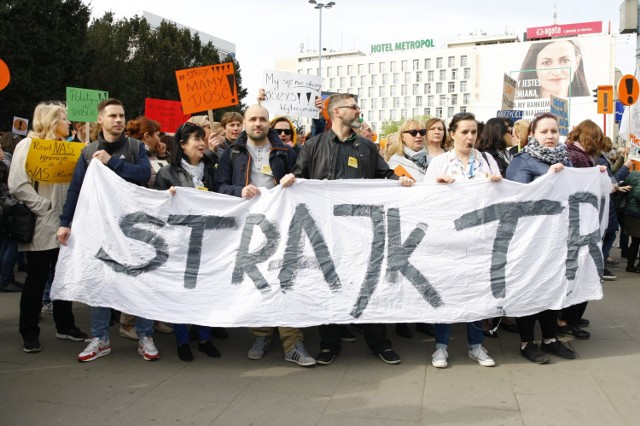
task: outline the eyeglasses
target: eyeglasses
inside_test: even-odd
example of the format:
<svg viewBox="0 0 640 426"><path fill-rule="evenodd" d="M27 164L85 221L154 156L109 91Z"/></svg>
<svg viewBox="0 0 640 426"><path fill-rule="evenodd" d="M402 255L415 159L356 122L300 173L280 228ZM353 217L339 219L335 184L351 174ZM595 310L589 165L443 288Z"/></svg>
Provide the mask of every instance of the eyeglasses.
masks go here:
<svg viewBox="0 0 640 426"><path fill-rule="evenodd" d="M290 129L274 129L278 135L282 133L283 133L288 136L292 135L292 130Z"/></svg>
<svg viewBox="0 0 640 426"><path fill-rule="evenodd" d="M427 132L427 130L425 129L421 129L419 130L410 130L402 132L404 133L409 133L412 137L416 137L419 133L420 136L425 136Z"/></svg>
<svg viewBox="0 0 640 426"><path fill-rule="evenodd" d="M354 110L360 110L360 108L356 103L355 105L341 106L335 107L339 109L344 108L348 108Z"/></svg>

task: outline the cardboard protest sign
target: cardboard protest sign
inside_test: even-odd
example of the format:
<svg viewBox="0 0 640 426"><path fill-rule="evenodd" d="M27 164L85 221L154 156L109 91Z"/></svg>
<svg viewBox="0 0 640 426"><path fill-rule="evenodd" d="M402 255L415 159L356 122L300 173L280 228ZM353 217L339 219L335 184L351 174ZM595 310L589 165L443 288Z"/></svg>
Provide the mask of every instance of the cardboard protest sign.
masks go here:
<svg viewBox="0 0 640 426"><path fill-rule="evenodd" d="M20 135L26 136L28 132L28 128L29 120L25 118L19 117L14 116L12 128L12 133Z"/></svg>
<svg viewBox="0 0 640 426"><path fill-rule="evenodd" d="M558 120L559 128L560 135L567 136L569 131L569 107L568 100L557 97L550 95L550 112L557 116Z"/></svg>
<svg viewBox="0 0 640 426"><path fill-rule="evenodd" d="M270 113L273 116L285 115L291 117L301 117L318 118L319 114L319 110L315 105L315 98L321 94L322 78L318 76L274 71L265 71L263 78L263 87L265 90L265 100L261 103Z"/></svg>
<svg viewBox="0 0 640 426"><path fill-rule="evenodd" d="M82 150L86 145L82 143L61 141L45 140L33 138L29 150L25 166L27 174L32 178L40 182L53 183L68 183L71 181L74 169Z"/></svg>
<svg viewBox="0 0 640 426"><path fill-rule="evenodd" d="M233 63L229 62L220 64L174 71L175 72L184 114L189 114L202 111L227 107L239 104L235 74Z"/></svg>
<svg viewBox="0 0 640 426"><path fill-rule="evenodd" d="M517 87L517 81L509 76L505 72L504 76L503 85L502 110L511 110L514 108L516 85Z"/></svg>
<svg viewBox="0 0 640 426"><path fill-rule="evenodd" d="M173 133L185 122L192 116L189 114L184 114L182 111L182 106L180 101L145 98L145 116L160 123L162 131L166 132Z"/></svg>
<svg viewBox="0 0 640 426"><path fill-rule="evenodd" d="M105 91L86 89L81 88L67 87L66 90L67 117L70 121L91 122L97 121L98 112L97 109L98 104L109 97L109 93Z"/></svg>

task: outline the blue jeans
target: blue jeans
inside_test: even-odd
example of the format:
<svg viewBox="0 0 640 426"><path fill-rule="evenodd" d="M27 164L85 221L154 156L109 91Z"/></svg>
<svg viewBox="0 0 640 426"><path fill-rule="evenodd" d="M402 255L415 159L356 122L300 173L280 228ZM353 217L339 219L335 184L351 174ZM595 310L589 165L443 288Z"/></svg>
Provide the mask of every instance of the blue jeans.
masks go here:
<svg viewBox="0 0 640 426"><path fill-rule="evenodd" d="M473 322L467 323L467 338L470 349L474 349L482 344L484 336L482 326L482 321L475 321ZM436 349L446 349L448 345L449 341L452 324L440 324L434 323L436 343Z"/></svg>
<svg viewBox="0 0 640 426"><path fill-rule="evenodd" d="M176 338L177 345L185 344L189 342L189 332L187 324L173 324L174 333ZM211 331L211 327L204 326L192 325L192 327L196 327L200 341L205 341L210 339Z"/></svg>
<svg viewBox="0 0 640 426"><path fill-rule="evenodd" d="M18 242L3 237L0 244L0 282L4 285L15 282L14 270L18 256Z"/></svg>
<svg viewBox="0 0 640 426"><path fill-rule="evenodd" d="M603 241L602 249L603 255L605 262L608 257L609 257L610 251L615 241L616 237L616 230L609 232L608 229L604 236Z"/></svg>
<svg viewBox="0 0 640 426"><path fill-rule="evenodd" d="M104 341L109 340L109 327L111 316L111 309L106 307L91 307L91 333L92 337L97 337ZM154 321L138 317L137 317L135 326L136 332L140 339L152 335L153 331Z"/></svg>

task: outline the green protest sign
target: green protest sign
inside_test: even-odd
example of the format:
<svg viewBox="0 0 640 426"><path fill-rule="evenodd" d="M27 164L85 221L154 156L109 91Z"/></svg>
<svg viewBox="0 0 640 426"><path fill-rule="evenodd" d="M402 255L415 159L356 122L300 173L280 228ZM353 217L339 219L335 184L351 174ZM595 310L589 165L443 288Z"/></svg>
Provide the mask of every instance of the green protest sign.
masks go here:
<svg viewBox="0 0 640 426"><path fill-rule="evenodd" d="M107 99L109 95L107 91L94 90L70 87L66 87L66 92L67 112L69 121L92 122L97 121L97 106L102 100Z"/></svg>

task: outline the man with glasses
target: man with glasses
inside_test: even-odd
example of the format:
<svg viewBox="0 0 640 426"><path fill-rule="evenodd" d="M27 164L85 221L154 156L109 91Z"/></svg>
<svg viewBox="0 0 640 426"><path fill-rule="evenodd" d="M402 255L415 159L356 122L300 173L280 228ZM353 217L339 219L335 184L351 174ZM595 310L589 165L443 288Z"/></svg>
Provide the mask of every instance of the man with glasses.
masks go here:
<svg viewBox="0 0 640 426"><path fill-rule="evenodd" d="M331 125L330 129L308 140L301 149L292 174L288 174L281 179L281 185L286 187L294 183L296 177L321 180L350 179L399 179L378 154L378 149L372 141L355 133L353 123L359 122L360 110L352 94L343 93L330 96L327 109ZM386 324L362 324L364 337L370 350L388 364L399 364L401 360L397 353L393 351L391 341L387 338ZM319 325L321 351L316 358L317 364L330 365L341 350L341 324ZM414 183L412 179L402 176L399 180L403 186L410 186Z"/></svg>

